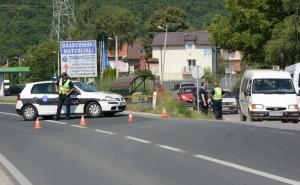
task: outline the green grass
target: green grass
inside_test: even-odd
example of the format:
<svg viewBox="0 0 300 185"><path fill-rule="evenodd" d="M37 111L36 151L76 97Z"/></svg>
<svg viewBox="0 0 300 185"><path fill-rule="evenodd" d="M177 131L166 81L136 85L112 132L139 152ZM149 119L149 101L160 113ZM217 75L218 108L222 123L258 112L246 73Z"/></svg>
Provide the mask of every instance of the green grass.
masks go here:
<svg viewBox="0 0 300 185"><path fill-rule="evenodd" d="M169 116L174 117L184 118L201 119L214 119L214 116L210 113L206 114L196 111L189 107L187 107L176 99L169 93L165 93L163 97L158 97L157 102L156 108L154 111L152 108L152 102L148 103L128 103L127 109L128 111L139 112L150 113L157 114L161 114L164 108L166 110Z"/></svg>
<svg viewBox="0 0 300 185"><path fill-rule="evenodd" d="M17 102L16 97L0 97L0 103L16 103Z"/></svg>

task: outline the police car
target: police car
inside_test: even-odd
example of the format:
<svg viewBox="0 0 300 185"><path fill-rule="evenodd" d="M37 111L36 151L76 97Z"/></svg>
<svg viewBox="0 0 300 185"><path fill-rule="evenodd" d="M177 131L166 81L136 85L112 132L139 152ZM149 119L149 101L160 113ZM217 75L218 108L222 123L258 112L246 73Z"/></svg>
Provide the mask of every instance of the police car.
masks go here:
<svg viewBox="0 0 300 185"><path fill-rule="evenodd" d="M94 118L99 117L103 115L114 115L115 113L124 111L126 108L126 101L121 95L108 92L99 92L93 87L85 83L77 81L73 81L76 90L71 93L70 100L70 114L85 114L90 117ZM28 83L23 90L17 98L16 110L18 114L22 116L26 120L35 120L38 116L42 116L46 119L51 119L56 113L57 107L58 95L55 91L55 81L40 81L42 82ZM66 106L63 106L61 114L66 114Z"/></svg>

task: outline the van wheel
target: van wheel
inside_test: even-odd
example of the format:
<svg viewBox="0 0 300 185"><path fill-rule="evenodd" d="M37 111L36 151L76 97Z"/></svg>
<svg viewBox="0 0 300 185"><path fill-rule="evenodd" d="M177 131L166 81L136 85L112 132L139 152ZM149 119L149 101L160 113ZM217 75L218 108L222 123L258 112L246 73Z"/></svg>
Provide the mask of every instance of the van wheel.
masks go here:
<svg viewBox="0 0 300 185"><path fill-rule="evenodd" d="M22 110L22 115L24 119L24 120L28 121L32 121L36 119L38 115L37 108L36 110L35 106L31 105L26 105Z"/></svg>
<svg viewBox="0 0 300 185"><path fill-rule="evenodd" d="M86 107L85 112L89 117L96 118L101 116L102 115L102 111L101 107L98 103L94 102L90 102Z"/></svg>

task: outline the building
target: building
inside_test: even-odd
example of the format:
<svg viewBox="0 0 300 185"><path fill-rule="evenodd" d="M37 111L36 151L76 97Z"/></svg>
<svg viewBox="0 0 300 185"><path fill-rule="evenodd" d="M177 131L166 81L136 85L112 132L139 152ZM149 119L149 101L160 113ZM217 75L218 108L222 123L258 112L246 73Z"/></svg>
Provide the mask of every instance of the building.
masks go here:
<svg viewBox="0 0 300 185"><path fill-rule="evenodd" d="M220 54L221 52L221 57L226 61L227 61L229 66L232 70L232 74L237 74L241 72L241 61L242 57L240 52L238 51L230 51L222 49L221 48Z"/></svg>
<svg viewBox="0 0 300 185"><path fill-rule="evenodd" d="M209 39L209 33L205 31L198 31L196 32L171 32L167 33L166 49L165 56L165 61L164 63L164 45L165 33L157 33L154 37L152 44L152 59L148 60L148 65L153 74L160 76L161 71L162 73L162 80L183 80L192 78L192 71L193 67L198 65L203 68L207 68L211 69L213 73L216 71L216 57L215 48L209 44L208 37Z"/></svg>

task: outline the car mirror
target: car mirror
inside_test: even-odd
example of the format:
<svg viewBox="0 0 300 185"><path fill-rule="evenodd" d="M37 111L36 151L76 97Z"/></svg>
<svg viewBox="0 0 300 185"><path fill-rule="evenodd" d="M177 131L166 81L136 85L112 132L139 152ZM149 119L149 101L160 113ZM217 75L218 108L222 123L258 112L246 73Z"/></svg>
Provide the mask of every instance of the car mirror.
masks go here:
<svg viewBox="0 0 300 185"><path fill-rule="evenodd" d="M250 96L251 94L249 90L245 90L244 93L245 96Z"/></svg>

